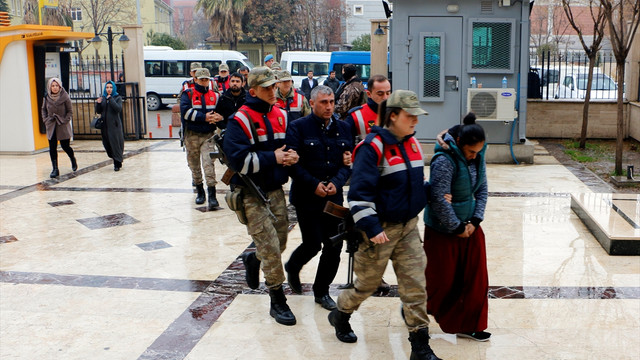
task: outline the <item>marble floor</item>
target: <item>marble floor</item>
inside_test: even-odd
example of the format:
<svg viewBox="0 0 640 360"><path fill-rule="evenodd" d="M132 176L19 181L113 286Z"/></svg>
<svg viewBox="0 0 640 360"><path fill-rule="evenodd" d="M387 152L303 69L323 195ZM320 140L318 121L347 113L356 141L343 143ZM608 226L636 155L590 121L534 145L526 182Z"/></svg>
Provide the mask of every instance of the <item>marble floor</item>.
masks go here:
<svg viewBox="0 0 640 360"><path fill-rule="evenodd" d="M126 142L124 167L116 173L98 141L73 141L80 168L72 173L65 153L59 152L61 177L51 181L48 152L31 155L0 155L0 359L409 359L408 334L400 316L395 274L389 266L384 279L394 286L388 296L370 297L350 321L359 339L354 345L339 342L327 320L327 311L314 303L311 289L317 257L300 272L305 294L287 296L299 324L289 327L276 324L268 314L269 298L263 283L258 290L250 290L243 280L244 268L238 257L252 246L247 231L227 208L210 212L196 204L184 154L175 139ZM443 333L433 320L431 345L442 359L638 359L640 355L640 256L609 256L571 208L571 194L609 193L613 190L583 168L562 165L541 146L536 147L535 165L488 165L489 199L485 222L490 286L488 342L480 343ZM346 281L347 253L343 257L332 295L339 294L338 286ZM285 260L300 241L298 227L291 228ZM217 187L221 201L226 186ZM217 164L218 175L225 170Z"/></svg>

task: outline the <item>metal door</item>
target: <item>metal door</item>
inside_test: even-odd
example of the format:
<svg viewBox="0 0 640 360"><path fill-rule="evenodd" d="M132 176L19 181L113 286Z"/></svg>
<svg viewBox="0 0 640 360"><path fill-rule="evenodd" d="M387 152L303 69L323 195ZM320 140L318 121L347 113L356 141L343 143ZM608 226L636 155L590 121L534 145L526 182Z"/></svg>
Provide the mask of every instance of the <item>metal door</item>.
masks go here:
<svg viewBox="0 0 640 360"><path fill-rule="evenodd" d="M462 39L463 35L463 24L462 17L438 17L410 16L409 21L409 52L412 56L409 62L409 89L417 93L423 108L430 113L427 117L421 117L417 129L417 137L422 140L433 140L439 132L452 126L460 123L461 109L461 91L467 88L461 84L463 48Z"/></svg>

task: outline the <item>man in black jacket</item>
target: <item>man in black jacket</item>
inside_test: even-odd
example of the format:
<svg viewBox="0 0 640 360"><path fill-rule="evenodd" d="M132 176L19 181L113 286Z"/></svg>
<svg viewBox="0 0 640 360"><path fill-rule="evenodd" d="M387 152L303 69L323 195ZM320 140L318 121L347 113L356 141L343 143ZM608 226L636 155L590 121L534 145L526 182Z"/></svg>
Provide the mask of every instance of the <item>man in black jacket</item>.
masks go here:
<svg viewBox="0 0 640 360"><path fill-rule="evenodd" d="M291 289L297 293L302 293L302 289L299 274L302 267L308 262L322 249L313 287L315 302L328 310L334 309L336 305L329 295L329 285L333 282L339 266L342 243L334 245L329 238L338 233L339 220L322 212L328 200L340 205L344 203L342 189L351 173L350 167L343 162L343 154L351 150L352 142L348 124L333 117L335 104L333 91L328 87L321 85L312 90L310 103L314 113L290 123L285 139L287 146L299 154L299 162L291 167L290 174L292 181L290 193L290 201L296 208L296 213L302 237L302 244L295 249L285 267Z"/></svg>
<svg viewBox="0 0 640 360"><path fill-rule="evenodd" d="M216 110L224 119L218 126L222 128L226 127L226 124L230 117L234 115L237 110L245 103L246 95L246 91L243 86L243 76L237 72L230 75L229 88L222 95Z"/></svg>
<svg viewBox="0 0 640 360"><path fill-rule="evenodd" d="M313 71L309 69L307 76L307 78L302 80L300 88L304 95L307 99L310 99L310 95L312 90L316 87L318 86L318 81L313 76Z"/></svg>
<svg viewBox="0 0 640 360"><path fill-rule="evenodd" d="M336 75L334 70L333 69L330 73L329 77L322 84L329 87L333 90L334 94L336 93L340 85L340 81L336 78Z"/></svg>

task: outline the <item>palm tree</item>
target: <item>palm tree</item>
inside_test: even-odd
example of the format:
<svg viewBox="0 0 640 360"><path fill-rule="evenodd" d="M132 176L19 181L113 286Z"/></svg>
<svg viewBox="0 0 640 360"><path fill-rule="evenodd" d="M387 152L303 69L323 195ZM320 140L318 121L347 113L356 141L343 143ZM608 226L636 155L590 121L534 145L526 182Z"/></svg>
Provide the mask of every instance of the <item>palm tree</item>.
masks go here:
<svg viewBox="0 0 640 360"><path fill-rule="evenodd" d="M196 10L202 9L204 13L210 20L210 26L209 28L211 35L219 37L220 41L229 43L232 49L236 49L239 36L242 34L241 22L244 14L245 8L249 0L197 0Z"/></svg>

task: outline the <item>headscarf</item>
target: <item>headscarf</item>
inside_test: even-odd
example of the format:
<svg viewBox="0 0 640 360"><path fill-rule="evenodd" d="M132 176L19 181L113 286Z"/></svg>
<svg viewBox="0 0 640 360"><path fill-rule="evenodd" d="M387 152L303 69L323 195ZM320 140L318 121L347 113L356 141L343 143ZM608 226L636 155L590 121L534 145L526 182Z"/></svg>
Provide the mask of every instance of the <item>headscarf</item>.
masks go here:
<svg viewBox="0 0 640 360"><path fill-rule="evenodd" d="M110 80L105 83L103 90L103 96L106 98L108 95L106 91L106 85L110 83L112 84L113 90L111 94L112 97L114 97L118 95L117 89L116 85L114 81Z"/></svg>
<svg viewBox="0 0 640 360"><path fill-rule="evenodd" d="M51 78L50 78L47 84L47 92L52 101L56 101L60 96L63 91L62 84L61 80L59 78L53 77ZM51 88L52 85L54 81L60 86L60 90L56 94L52 93Z"/></svg>

